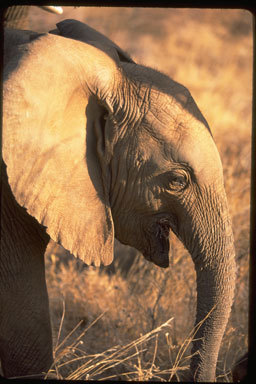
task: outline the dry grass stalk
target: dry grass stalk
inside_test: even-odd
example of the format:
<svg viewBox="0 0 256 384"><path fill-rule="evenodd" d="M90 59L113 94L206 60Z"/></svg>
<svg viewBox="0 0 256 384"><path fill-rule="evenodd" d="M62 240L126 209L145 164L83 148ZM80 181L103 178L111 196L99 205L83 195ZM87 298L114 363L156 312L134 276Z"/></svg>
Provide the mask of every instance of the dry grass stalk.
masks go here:
<svg viewBox="0 0 256 384"><path fill-rule="evenodd" d="M81 324L81 322L68 334L60 344L58 343L54 351L54 363L48 373L56 372L59 379L61 379L60 368L78 362L82 364L65 379L69 380L88 379L92 380L100 378L100 380L105 380L119 376L113 375L107 377L103 377L105 372L136 357L138 358L138 364L135 371L122 373L121 376L127 376L136 374L145 380L145 377L149 378L153 377L155 366L154 365L157 353L158 339L158 334L170 326L172 318L153 330L133 341L123 346L115 346L101 353L92 355L83 354L82 356L76 356L76 353L81 351L78 346L81 340L92 326L104 316L103 312L98 318L93 321L71 344L65 347L64 346ZM155 344L153 357L150 368L147 370L143 370L140 357L146 349L137 349L147 343L154 338L155 340ZM58 334L58 337L60 335L65 315L65 307L63 304L63 313ZM62 361L64 357L68 357L68 361L62 362ZM71 355L75 356L74 358L70 358Z"/></svg>

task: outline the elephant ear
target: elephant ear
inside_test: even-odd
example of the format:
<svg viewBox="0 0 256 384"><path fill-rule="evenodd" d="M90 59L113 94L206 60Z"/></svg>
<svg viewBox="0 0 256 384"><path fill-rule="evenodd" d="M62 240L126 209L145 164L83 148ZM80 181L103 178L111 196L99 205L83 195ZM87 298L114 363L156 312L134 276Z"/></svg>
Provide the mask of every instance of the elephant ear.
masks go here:
<svg viewBox="0 0 256 384"><path fill-rule="evenodd" d="M17 202L22 206L44 226L50 237L86 263L98 266L102 262L105 266L112 262L113 254L114 229L108 195L109 191L107 165L103 175L102 166L105 162L104 131L103 115L107 112L100 104L98 98L101 93L98 84L111 91L113 74L116 68L115 63L106 54L87 44L53 35L40 35L30 43L12 45L12 53L6 63L4 74L3 133L3 159L6 164L9 183ZM100 72L100 79L96 78ZM8 45L8 39L4 44Z"/></svg>
<svg viewBox="0 0 256 384"><path fill-rule="evenodd" d="M61 36L77 40L90 44L96 47L101 49L111 57L115 59L118 58L118 61L134 63L130 56L117 45L112 41L102 34L94 29L90 27L86 24L76 20L70 19L66 19L57 24L57 28L49 33L57 34L61 35Z"/></svg>

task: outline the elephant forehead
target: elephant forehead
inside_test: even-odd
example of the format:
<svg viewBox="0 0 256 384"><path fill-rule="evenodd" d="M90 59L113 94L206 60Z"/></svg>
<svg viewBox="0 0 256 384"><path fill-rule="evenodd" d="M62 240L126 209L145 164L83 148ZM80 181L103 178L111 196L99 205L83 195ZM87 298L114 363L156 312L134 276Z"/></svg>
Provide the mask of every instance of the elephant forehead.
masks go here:
<svg viewBox="0 0 256 384"><path fill-rule="evenodd" d="M192 168L195 175L197 179L200 183L209 185L218 182L223 182L222 166L219 153L212 137L208 131L204 127L200 127L203 129L198 129L191 127L190 131L183 131L180 136L180 142L177 155L178 157L178 161L183 162L187 164Z"/></svg>
<svg viewBox="0 0 256 384"><path fill-rule="evenodd" d="M169 88L169 92L162 90L151 88L150 93L150 110L154 116L166 125L167 120L171 120L172 124L178 125L181 124L185 127L187 125L191 122L198 122L201 126L201 124L210 132L209 126L190 93L187 89L179 84Z"/></svg>
<svg viewBox="0 0 256 384"><path fill-rule="evenodd" d="M168 117L165 111L164 118L159 119L152 114L150 121L151 138L147 137L146 144L140 147L143 151L145 156L162 169L167 170L174 162L188 165L193 171L199 183L206 184L214 184L218 180L222 183L222 167L220 157L216 146L210 133L203 123L192 117L179 119L179 115ZM176 110L181 113L180 109Z"/></svg>

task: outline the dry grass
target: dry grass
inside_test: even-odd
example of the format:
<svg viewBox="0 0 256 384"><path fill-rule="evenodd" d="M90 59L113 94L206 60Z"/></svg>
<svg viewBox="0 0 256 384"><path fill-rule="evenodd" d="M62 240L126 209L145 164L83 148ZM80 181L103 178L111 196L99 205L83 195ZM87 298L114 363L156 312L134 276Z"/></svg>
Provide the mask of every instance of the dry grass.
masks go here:
<svg viewBox="0 0 256 384"><path fill-rule="evenodd" d="M195 273L191 258L174 236L172 242L171 268L162 270L144 260L141 256L127 247L116 244L116 259L112 267L103 269L85 268L73 258L51 244L48 249L46 264L55 349L55 364L53 368L60 378L80 379L147 380L181 380L185 378L189 365L189 342L192 338L195 307ZM130 53L132 57L140 63L160 69L189 88L210 125L223 162L225 182L233 224L238 266L236 295L232 312L220 353L217 373L219 381L231 381L230 368L241 354L247 349L248 275L249 236L251 111L252 89L252 20L250 14L241 10L140 9L97 8L65 8L64 18L75 18L86 22L105 34ZM43 30L54 28L54 23L61 17L45 14L34 7L31 17L32 27ZM129 272L124 261L129 262L133 257L137 258Z"/></svg>

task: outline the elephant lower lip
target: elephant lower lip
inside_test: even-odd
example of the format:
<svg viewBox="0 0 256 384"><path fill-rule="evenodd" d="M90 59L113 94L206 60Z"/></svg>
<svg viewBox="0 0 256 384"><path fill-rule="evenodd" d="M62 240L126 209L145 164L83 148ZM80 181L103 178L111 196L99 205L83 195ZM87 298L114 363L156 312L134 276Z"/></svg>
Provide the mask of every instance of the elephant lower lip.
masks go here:
<svg viewBox="0 0 256 384"><path fill-rule="evenodd" d="M155 256L157 257L152 257L152 261L157 265L160 267L165 268L169 267L169 257L168 253L159 253Z"/></svg>
<svg viewBox="0 0 256 384"><path fill-rule="evenodd" d="M158 240L159 245L158 248L157 252L152 255L152 261L157 265L163 268L167 268L169 265L169 237L166 236L159 239Z"/></svg>
<svg viewBox="0 0 256 384"><path fill-rule="evenodd" d="M166 231L165 236L158 236L156 237L157 241L157 247L155 251L151 256L151 258L152 262L153 262L160 267L165 268L167 268L169 265L169 235L168 236ZM169 234L169 230L168 233Z"/></svg>
<svg viewBox="0 0 256 384"><path fill-rule="evenodd" d="M168 252L157 251L153 254L143 253L145 258L150 261L154 263L156 265L162 268L166 268L169 267L169 256Z"/></svg>
<svg viewBox="0 0 256 384"><path fill-rule="evenodd" d="M146 233L147 235L149 247L146 252L143 252L146 259L151 261L158 266L166 269L169 265L169 238L171 226L169 217L163 217L163 216L159 218L155 222L149 229Z"/></svg>

